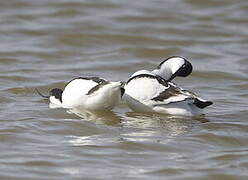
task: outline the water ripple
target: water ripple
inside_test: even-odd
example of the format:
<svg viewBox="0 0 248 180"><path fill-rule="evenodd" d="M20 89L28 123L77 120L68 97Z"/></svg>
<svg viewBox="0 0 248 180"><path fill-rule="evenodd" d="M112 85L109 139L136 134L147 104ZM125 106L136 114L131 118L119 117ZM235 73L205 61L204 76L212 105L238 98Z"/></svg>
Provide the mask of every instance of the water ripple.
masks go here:
<svg viewBox="0 0 248 180"><path fill-rule="evenodd" d="M247 108L247 66L247 13L248 5L245 0L232 1L228 0L208 0L204 1L188 0L150 1L135 2L131 1L112 1L60 0L52 2L48 0L14 0L0 3L0 30L1 34L0 55L0 98L1 102L0 113L0 138L1 142L0 169L0 179L91 179L181 179L247 179ZM47 101L41 99L35 91L36 87L46 95L53 87L63 88L68 81L78 76L100 76L113 80L125 80L135 71L141 69L153 70L162 60L173 55L181 55L193 63L194 70L191 76L174 80L181 86L193 91L205 98L214 101L214 105L208 108L205 116L192 118L133 113L125 104L121 104L111 112L104 114L97 114L86 112L71 112L61 109L49 109Z"/></svg>

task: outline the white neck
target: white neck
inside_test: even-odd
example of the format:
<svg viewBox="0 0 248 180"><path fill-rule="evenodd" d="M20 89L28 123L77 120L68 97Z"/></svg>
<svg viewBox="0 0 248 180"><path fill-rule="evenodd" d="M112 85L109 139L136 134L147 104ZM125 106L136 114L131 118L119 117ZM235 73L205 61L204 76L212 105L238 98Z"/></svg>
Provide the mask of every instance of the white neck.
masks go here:
<svg viewBox="0 0 248 180"><path fill-rule="evenodd" d="M185 63L183 59L179 57L174 57L170 59L169 59L162 64L159 69L156 69L152 71L155 74L165 79L165 80L169 80L182 66Z"/></svg>
<svg viewBox="0 0 248 180"><path fill-rule="evenodd" d="M97 110L101 109L110 110L116 105L118 104L121 98L121 92L120 88L121 86L121 82L110 82L109 84L105 85L99 89L87 98L86 103L86 108L90 110Z"/></svg>
<svg viewBox="0 0 248 180"><path fill-rule="evenodd" d="M173 75L170 69L166 68L162 68L164 69L156 69L151 72L154 73L156 75L161 77L166 80L169 80L172 76Z"/></svg>

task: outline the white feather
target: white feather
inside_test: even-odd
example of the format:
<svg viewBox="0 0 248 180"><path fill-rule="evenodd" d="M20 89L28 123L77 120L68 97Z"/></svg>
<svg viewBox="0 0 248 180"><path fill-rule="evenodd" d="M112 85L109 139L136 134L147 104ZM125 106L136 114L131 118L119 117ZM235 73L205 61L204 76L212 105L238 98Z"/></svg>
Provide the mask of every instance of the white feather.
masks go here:
<svg viewBox="0 0 248 180"><path fill-rule="evenodd" d="M50 96L49 99L50 102L49 107L52 108L61 108L62 106L62 104L59 99L55 98L55 96Z"/></svg>
<svg viewBox="0 0 248 180"><path fill-rule="evenodd" d="M82 109L94 111L110 110L116 106L119 102L121 98L121 92L122 82L115 82L105 81L105 80L97 82L89 78L78 78L69 82L64 89L63 93L62 94L62 104L59 99L55 98L55 96L51 96L49 97L50 103L50 107L54 108L61 107L68 109Z"/></svg>
<svg viewBox="0 0 248 180"><path fill-rule="evenodd" d="M185 60L183 58L179 57L174 57L170 58L163 62L160 66L160 68L153 70L152 73L154 73L154 74L159 76L165 79L165 80L169 80L172 76L174 74L180 69L185 62Z"/></svg>
<svg viewBox="0 0 248 180"><path fill-rule="evenodd" d="M156 75L152 72L147 70L141 70L137 71L131 75L131 78L138 75L143 74L152 75Z"/></svg>
<svg viewBox="0 0 248 180"><path fill-rule="evenodd" d="M81 79L75 79L70 82L65 88L62 94L62 100L64 109L65 108L72 108L78 106L83 103L83 102L86 98L86 95L90 89L91 89L97 85L99 84L97 83L92 80L83 79L79 78Z"/></svg>
<svg viewBox="0 0 248 180"><path fill-rule="evenodd" d="M110 82L110 83L105 85L98 90L93 93L94 94L88 95L87 95L83 102L81 107L90 110L110 110L114 108L119 102L121 98L121 92L120 87L121 89L122 83L120 82ZM80 109L80 106L79 107Z"/></svg>

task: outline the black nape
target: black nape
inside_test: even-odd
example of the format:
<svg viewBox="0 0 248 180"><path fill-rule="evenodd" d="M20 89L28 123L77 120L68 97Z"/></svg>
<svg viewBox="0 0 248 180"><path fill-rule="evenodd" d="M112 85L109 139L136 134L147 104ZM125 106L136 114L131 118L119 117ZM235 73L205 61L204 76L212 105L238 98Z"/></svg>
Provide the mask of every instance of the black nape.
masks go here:
<svg viewBox="0 0 248 180"><path fill-rule="evenodd" d="M60 100L61 104L62 102L62 96L63 90L58 88L56 88L52 89L49 93L50 96L55 96L55 98Z"/></svg>

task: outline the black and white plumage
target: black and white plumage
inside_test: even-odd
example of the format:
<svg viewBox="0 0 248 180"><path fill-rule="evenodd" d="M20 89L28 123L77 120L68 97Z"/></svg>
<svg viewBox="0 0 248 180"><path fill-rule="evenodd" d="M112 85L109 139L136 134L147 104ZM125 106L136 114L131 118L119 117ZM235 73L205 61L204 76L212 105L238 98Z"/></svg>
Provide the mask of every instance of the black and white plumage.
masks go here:
<svg viewBox="0 0 248 180"><path fill-rule="evenodd" d="M182 89L172 82L167 81L161 77L149 71L142 70L135 73L131 77L127 82L125 86L125 93L123 98L127 104L133 111L140 112L153 112L169 114L178 115L197 115L202 114L201 108L202 109L212 104L212 102L204 100L197 96L193 93L189 91Z"/></svg>
<svg viewBox="0 0 248 180"><path fill-rule="evenodd" d="M174 78L178 76L181 77L186 77L192 73L193 67L191 63L189 61L182 57L178 56L173 56L166 59L159 64L157 68L152 71L155 75L159 76L168 81L170 81L174 79Z"/></svg>
<svg viewBox="0 0 248 180"><path fill-rule="evenodd" d="M50 107L55 108L61 107L68 109L83 109L93 111L111 110L118 104L124 92L123 86L123 82L117 81L119 82L113 82L97 77L79 77L72 80L65 86L64 90L56 88L51 90L49 96L43 96L48 98L50 102Z"/></svg>

